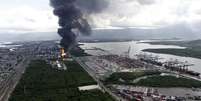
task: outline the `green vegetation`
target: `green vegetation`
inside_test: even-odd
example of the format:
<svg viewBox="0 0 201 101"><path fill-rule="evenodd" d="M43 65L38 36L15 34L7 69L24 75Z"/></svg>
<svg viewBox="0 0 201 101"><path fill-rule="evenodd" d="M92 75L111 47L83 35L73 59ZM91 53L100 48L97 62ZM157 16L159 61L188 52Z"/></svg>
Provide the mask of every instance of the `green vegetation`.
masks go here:
<svg viewBox="0 0 201 101"><path fill-rule="evenodd" d="M197 49L188 48L184 49L146 49L142 51L144 51L156 53L170 54L175 55L188 57L192 57L201 59L201 49Z"/></svg>
<svg viewBox="0 0 201 101"><path fill-rule="evenodd" d="M144 86L155 87L182 87L193 88L191 87L200 88L201 86L201 82L196 80L191 79L183 78L182 77L178 78L174 76L151 76L153 77L149 77L145 79L143 79L136 83L136 85Z"/></svg>
<svg viewBox="0 0 201 101"><path fill-rule="evenodd" d="M154 42L142 42L144 43L148 43L154 45L171 45L184 46L185 42L186 41L156 41Z"/></svg>
<svg viewBox="0 0 201 101"><path fill-rule="evenodd" d="M182 77L178 78L174 76L160 76L161 72L151 72L145 71L147 72L138 72L130 73L132 72L126 73L114 73L108 78L105 81L106 84L119 84L130 85L139 86L156 87L185 87L190 88L194 87L197 88L201 88L201 81L196 81L198 80L184 78ZM132 81L140 77L145 77L143 76L147 76L147 78L142 78L138 80L140 81L134 82Z"/></svg>
<svg viewBox="0 0 201 101"><path fill-rule="evenodd" d="M76 86L80 86L89 85L96 84L96 82L92 79L93 78L89 76L87 72L85 72L85 71L77 62L73 61L74 62L65 62L66 65L68 69L67 71L64 71L65 77L67 77L66 80L70 80L72 81L68 81L72 83L72 85Z"/></svg>
<svg viewBox="0 0 201 101"><path fill-rule="evenodd" d="M112 84L134 84L132 83L134 79L136 79L140 77L152 75L157 75L161 74L161 72L155 71L142 71L138 72L121 72L113 73L110 77L105 80L105 83Z"/></svg>
<svg viewBox="0 0 201 101"><path fill-rule="evenodd" d="M175 45L179 46L186 47L185 49L168 49L170 48L164 49L146 49L142 51L144 51L156 53L170 54L175 55L181 56L192 57L201 59L201 40L195 40L193 41L169 41L153 42L147 42L147 43L155 45Z"/></svg>
<svg viewBox="0 0 201 101"><path fill-rule="evenodd" d="M196 48L196 47L200 48L201 46L201 40L195 40L191 41L165 41L151 42L144 42L147 43L154 45L175 45L185 47L192 48Z"/></svg>
<svg viewBox="0 0 201 101"><path fill-rule="evenodd" d="M113 101L113 100L108 94L104 93L103 94L100 90L86 91L79 91L77 87L79 86L95 84L97 83L82 69L80 65L79 65L75 62L66 62L68 69L67 71L61 71L51 68L51 66L44 61L38 60L34 60L36 61L32 61L27 69L25 74L22 77L20 81L11 96L9 100L10 101Z"/></svg>

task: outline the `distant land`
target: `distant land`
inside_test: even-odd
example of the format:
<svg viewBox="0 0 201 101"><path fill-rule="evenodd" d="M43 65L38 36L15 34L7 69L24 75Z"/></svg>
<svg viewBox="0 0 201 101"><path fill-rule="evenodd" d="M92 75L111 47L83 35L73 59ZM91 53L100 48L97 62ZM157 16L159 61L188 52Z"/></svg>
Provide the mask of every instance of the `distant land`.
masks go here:
<svg viewBox="0 0 201 101"><path fill-rule="evenodd" d="M197 58L201 59L201 40L195 40L191 41L169 41L153 42L146 42L154 45L175 45L179 46L186 47L185 49L159 49L161 48L157 49L146 49L142 51L144 51L156 53L170 54L174 55L183 56Z"/></svg>
<svg viewBox="0 0 201 101"><path fill-rule="evenodd" d="M1 42L14 42L18 41L16 42L23 41L40 41L53 40L58 39L56 40L60 39L59 35L56 34L56 32L34 32L32 33L0 33L1 36L0 41Z"/></svg>
<svg viewBox="0 0 201 101"><path fill-rule="evenodd" d="M93 31L92 35L88 36L84 36L80 35L78 38L78 40L83 41L87 41L96 40L103 41L126 40L141 40L158 39L162 39L160 40L166 39L170 39L174 38L179 39L190 40L201 39L201 35L193 32L189 29L185 28L181 28L167 27L168 28L152 29L140 29L134 28L116 29L109 29L93 30ZM58 32L34 32L32 33L0 33L1 36L0 41L0 42L5 41L32 41L51 40L59 40L60 38L60 36L56 33Z"/></svg>

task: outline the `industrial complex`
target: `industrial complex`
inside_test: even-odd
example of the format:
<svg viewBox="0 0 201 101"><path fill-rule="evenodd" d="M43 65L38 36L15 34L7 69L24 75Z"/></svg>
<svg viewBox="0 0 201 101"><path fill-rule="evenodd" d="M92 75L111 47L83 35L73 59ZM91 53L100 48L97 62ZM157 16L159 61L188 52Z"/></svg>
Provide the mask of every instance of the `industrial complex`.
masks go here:
<svg viewBox="0 0 201 101"><path fill-rule="evenodd" d="M106 53L106 51L102 49L101 50L97 48L96 50L103 51L101 52L105 54L94 56L93 55L75 56L73 54L65 52L65 49L60 46L56 41L48 41L46 42L37 42L21 43L21 46L16 47L11 50L8 48L3 48L0 50L1 58L0 65L1 63L0 86L1 86L0 91L0 97L1 101L7 101L10 95L14 89L18 82L20 78L24 73L27 65L31 60L45 60L54 69L61 71L68 71L68 66L66 66L64 62L68 62L75 61L98 83L94 85L85 85L77 87L80 91L91 90L97 89L108 94L118 101L201 101L201 90L199 85L201 81L200 77L200 73L190 70L189 68L192 64L186 61L182 62L174 59L168 60L164 62L160 61L160 57L147 54L144 53L135 55L134 59L129 57L130 48L124 53L120 54L116 54ZM176 80L189 80L195 82L190 88L189 85L181 85L177 82L169 86L165 84L157 85L157 82L152 78L160 78L162 77L161 81L164 80L169 81L164 78L172 78ZM152 87L151 83L156 83L156 85Z"/></svg>
<svg viewBox="0 0 201 101"><path fill-rule="evenodd" d="M150 77L154 77L154 76L158 75L165 78L167 76L171 76L179 79L182 78L196 80L200 82L201 81L200 77L200 73L193 71L189 69L189 66L191 66L194 64L191 64L186 61L182 62L177 60L177 59L166 60L165 62L161 62L160 59L163 59L162 58L148 54L142 53L143 54L138 54L133 58L129 58L129 53L130 49L124 53L120 54L121 55L115 54L111 54L104 50L96 48L97 49L87 49L89 50L102 51L103 55L91 56L79 57L77 58L78 62L85 64L83 66L93 77L101 82L105 82L109 77L112 81L115 77L119 77L117 81L107 84L109 83L104 83L107 88L109 88L105 91L110 91L117 96L118 100L121 101L122 99L126 101L134 101L132 100L141 101L173 101L200 100L201 98L200 93L201 95L201 89L197 88L190 89L192 88L187 89L183 92L179 86L177 87L171 87L176 89L167 90L169 89L163 89L167 87L163 87L161 88L156 85L154 86L156 87L149 86L151 87L147 87L143 85L140 85L141 81ZM147 75L143 75L133 79L131 81L125 80L132 77L130 76L129 78L129 74L136 74L140 72L141 73L147 73ZM112 74L126 74L124 75L114 75ZM178 92L176 93L168 93L170 92ZM127 78L124 76L128 76ZM179 90L176 88L180 88ZM106 52L108 53L103 53Z"/></svg>

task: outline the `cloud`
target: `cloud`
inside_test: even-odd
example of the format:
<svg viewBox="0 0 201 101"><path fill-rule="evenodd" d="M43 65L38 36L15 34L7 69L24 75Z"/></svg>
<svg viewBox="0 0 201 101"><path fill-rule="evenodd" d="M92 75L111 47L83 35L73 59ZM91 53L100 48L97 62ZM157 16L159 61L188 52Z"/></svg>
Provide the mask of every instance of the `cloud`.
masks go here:
<svg viewBox="0 0 201 101"><path fill-rule="evenodd" d="M25 18L25 20L27 20L29 22L34 22L32 23L36 22L36 20L32 18Z"/></svg>
<svg viewBox="0 0 201 101"><path fill-rule="evenodd" d="M90 18L92 22L92 24L96 27L111 26L118 27L116 26L138 27L142 27L144 26L152 28L153 27L160 27L173 25L181 23L185 23L192 24L195 22L200 22L201 20L201 8L200 3L201 5L201 0L150 0L109 0L109 4L110 4L107 9L103 12L98 14L91 15Z"/></svg>
<svg viewBox="0 0 201 101"><path fill-rule="evenodd" d="M0 15L0 33L13 32L19 33L36 32L43 32L56 31L57 27L58 27L57 23L58 19L53 15L51 7L44 9L39 8L35 8L31 6L25 5L20 5L22 6L18 6L11 8L1 8L0 11L1 12Z"/></svg>
<svg viewBox="0 0 201 101"><path fill-rule="evenodd" d="M156 3L155 2L155 0L136 0L142 5L148 5Z"/></svg>
<svg viewBox="0 0 201 101"><path fill-rule="evenodd" d="M100 13L101 12L108 7L109 3L108 4L108 0L77 0L76 3L77 6L83 11L89 13Z"/></svg>
<svg viewBox="0 0 201 101"><path fill-rule="evenodd" d="M93 27L97 29L107 29L124 27L144 29L148 29L148 28L152 29L159 28L167 26L172 26L183 23L188 24L190 28L191 28L196 32L200 31L199 29L201 25L201 0L104 0L102 7L107 7L101 11L97 13L93 13L87 17ZM42 32L49 31L56 31L58 26L57 23L59 19L52 14L52 9L47 2L50 0L45 0L41 3L37 1L29 0L5 0L6 3L0 4L0 32L15 32L13 31L22 32L31 32L44 31ZM89 5L93 6L92 4Z"/></svg>
<svg viewBox="0 0 201 101"><path fill-rule="evenodd" d="M0 5L0 33L13 32L17 32L15 33L21 32L19 33L34 32L43 32L56 31L57 27L58 27L57 22L58 22L58 18L53 15L52 11L53 11L51 7L49 5L49 0L36 1L30 0L4 0L6 1L2 1Z"/></svg>

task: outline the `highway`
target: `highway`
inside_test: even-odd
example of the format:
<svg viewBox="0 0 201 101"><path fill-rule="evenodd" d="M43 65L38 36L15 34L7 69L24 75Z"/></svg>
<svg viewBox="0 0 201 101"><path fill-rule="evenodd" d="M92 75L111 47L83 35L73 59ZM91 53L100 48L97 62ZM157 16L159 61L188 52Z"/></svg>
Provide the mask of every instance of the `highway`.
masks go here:
<svg viewBox="0 0 201 101"><path fill-rule="evenodd" d="M125 101L125 100L117 96L113 93L110 91L112 90L110 90L106 87L104 85L97 77L96 79L96 74L92 71L90 70L88 66L84 63L83 63L81 59L74 57L73 58L74 60L78 62L89 75L96 81L102 90L102 91L106 92L112 96L116 101Z"/></svg>
<svg viewBox="0 0 201 101"><path fill-rule="evenodd" d="M25 70L28 65L30 61L28 60L26 60L28 59L24 57L22 61L13 69L15 69L15 73L14 73L5 81L4 85L2 85L0 92L0 101L8 101L11 94L14 90L20 79L22 75L25 71Z"/></svg>
<svg viewBox="0 0 201 101"><path fill-rule="evenodd" d="M16 48L16 50L11 53L12 52L7 51L7 50L2 52L2 54L5 54L5 58L3 61L13 64L9 67L14 71L4 79L1 80L5 80L0 83L0 101L8 101L9 98L11 94L14 90L16 86L21 78L23 73L24 73L26 68L30 62L31 60L40 59L44 59L44 60L52 58L57 58L59 54L59 50L58 43L57 43L54 41L39 41L35 42L22 42L20 47ZM3 65L4 63L6 68L6 63L2 62ZM10 55L11 57L8 56ZM16 63L17 65L14 64ZM23 61L20 61L21 60Z"/></svg>

